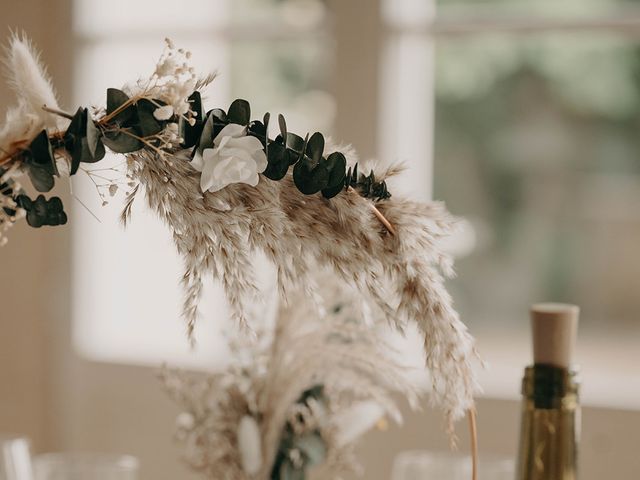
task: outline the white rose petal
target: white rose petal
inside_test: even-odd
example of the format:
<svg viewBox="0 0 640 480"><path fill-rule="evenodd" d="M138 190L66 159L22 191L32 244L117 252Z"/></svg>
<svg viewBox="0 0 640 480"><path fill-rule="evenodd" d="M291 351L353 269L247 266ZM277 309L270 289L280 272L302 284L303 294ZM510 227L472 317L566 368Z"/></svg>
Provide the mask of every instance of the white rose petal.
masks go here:
<svg viewBox="0 0 640 480"><path fill-rule="evenodd" d="M215 137L213 148L205 148L200 155L198 151L191 163L194 169L202 172L200 185L203 192L207 191L214 192L218 191L233 183L245 183L255 187L259 181L259 173L263 173L267 166L267 159L262 146L259 140L246 134L246 127L235 124L229 124Z"/></svg>
<svg viewBox="0 0 640 480"><path fill-rule="evenodd" d="M174 108L170 105L166 105L155 109L153 115L157 120L168 120L172 117L174 113Z"/></svg>
<svg viewBox="0 0 640 480"><path fill-rule="evenodd" d="M261 439L259 425L253 416L245 415L240 421L237 432L238 446L240 453L241 463L244 471L249 475L254 475L258 473L262 465Z"/></svg>

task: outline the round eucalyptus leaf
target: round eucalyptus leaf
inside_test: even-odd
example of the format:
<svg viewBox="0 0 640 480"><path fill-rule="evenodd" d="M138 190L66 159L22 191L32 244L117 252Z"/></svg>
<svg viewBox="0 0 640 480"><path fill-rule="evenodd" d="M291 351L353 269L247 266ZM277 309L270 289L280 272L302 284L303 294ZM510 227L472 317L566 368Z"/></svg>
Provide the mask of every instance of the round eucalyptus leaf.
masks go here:
<svg viewBox="0 0 640 480"><path fill-rule="evenodd" d="M323 135L319 132L315 132L308 140L306 148L306 152L313 161L316 164L320 162L322 158L325 142Z"/></svg>
<svg viewBox="0 0 640 480"><path fill-rule="evenodd" d="M328 186L332 187L344 184L346 175L346 158L341 152L333 152L324 161L326 167L329 172Z"/></svg>
<svg viewBox="0 0 640 480"><path fill-rule="evenodd" d="M229 123L233 123L245 126L249 124L251 111L250 107L249 102L243 99L236 99L231 104L228 111L227 116Z"/></svg>
<svg viewBox="0 0 640 480"><path fill-rule="evenodd" d="M290 165L288 153L284 146L273 141L269 146L267 156L268 164L266 169L263 173L266 177L275 180L281 180L286 174Z"/></svg>
<svg viewBox="0 0 640 480"><path fill-rule="evenodd" d="M131 128L121 129L114 131L105 131L103 139L104 144L116 153L128 153L139 150L145 145L135 136L139 136L139 132Z"/></svg>
<svg viewBox="0 0 640 480"><path fill-rule="evenodd" d="M319 164L314 166L310 160L303 158L295 164L293 172L293 178L296 186L303 194L310 195L318 192L327 187L327 182L329 177L329 173L323 164Z"/></svg>
<svg viewBox="0 0 640 480"><path fill-rule="evenodd" d="M134 122L140 131L141 137L143 138L158 134L162 131L163 127L162 123L155 118L154 113L158 107L156 103L161 105L165 103L158 101L153 102L148 99L141 99L136 103L137 115L137 121Z"/></svg>
<svg viewBox="0 0 640 480"><path fill-rule="evenodd" d="M47 169L37 165L31 164L28 169L28 174L31 181L35 189L40 192L46 192L50 191L53 187L55 182L52 173Z"/></svg>
<svg viewBox="0 0 640 480"><path fill-rule="evenodd" d="M107 106L106 111L107 115L111 115L124 104L129 101L129 96L121 90L113 88L109 88L107 91ZM135 108L133 105L129 105L120 111L114 116L112 117L110 121L122 125L126 122L131 119L135 112Z"/></svg>

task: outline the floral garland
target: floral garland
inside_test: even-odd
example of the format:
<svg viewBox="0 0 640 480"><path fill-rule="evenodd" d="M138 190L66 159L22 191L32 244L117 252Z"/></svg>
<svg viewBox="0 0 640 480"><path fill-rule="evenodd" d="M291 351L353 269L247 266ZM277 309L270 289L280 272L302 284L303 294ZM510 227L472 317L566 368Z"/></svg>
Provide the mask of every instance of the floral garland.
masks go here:
<svg viewBox="0 0 640 480"><path fill-rule="evenodd" d="M248 312L258 296L252 261L254 251L261 249L277 268L277 287L283 301L290 301L295 290L303 289L306 301L320 312L324 309L315 272L328 267L337 278L354 288L362 300L385 322L402 329L409 324L416 325L424 345L425 363L431 377L431 401L443 409L452 433L454 420L473 410L473 397L478 388L472 366L475 356L474 341L458 316L443 282L453 273L451 260L438 246L457 224L440 203L421 203L389 195L385 180L399 172L397 167L375 168L366 176L358 172L358 159L350 147L335 147L319 133L302 137L288 132L283 116L278 119L280 133L272 140L269 136L270 115L252 121L249 102L236 99L226 112L217 108L204 113L200 91L214 76L198 78L188 61L191 53L175 48L170 40L152 75L120 89L108 89L105 109L80 108L72 115L60 111L50 84L26 40L13 37L7 61L18 98L17 106L9 110L0 135L0 147L5 153L0 159L0 225L3 231L24 215L32 227L63 224L68 220L59 197L31 199L20 185L20 176L27 174L36 190L46 193L53 188L56 176L73 175L103 158L108 150L126 155L126 174L129 187L121 219L127 224L136 195L143 190L148 204L168 226L185 266L181 281L185 292L183 311L189 336L193 339L204 278L211 275L223 282L233 320L251 328ZM305 404L307 398L301 390L288 404Z"/></svg>
<svg viewBox="0 0 640 480"><path fill-rule="evenodd" d="M192 167L201 172L201 191L215 192L233 183L246 183L256 187L260 175L273 180L282 180L293 166L293 183L305 196L321 193L324 198L332 198L345 189L354 188L365 197L384 199L391 197L384 182L376 181L373 171L367 176L358 173L357 165L347 171L345 155L336 151L324 157L325 137L319 132L304 138L288 131L284 116L278 115L280 133L273 141L268 136L270 113L265 114L262 121L252 120L249 102L237 98L226 111L216 108L204 113L200 91L195 90L184 100L179 93L175 98L153 98L154 89L146 86L142 93L130 96L120 89L108 88L106 98L106 110L94 119L86 108L80 107L73 116L45 105L42 111L71 121L65 131L49 132L44 128L32 139L26 138L11 141L12 148L0 159L1 194L3 209L0 224L13 222L25 213L29 225L36 228L66 224L67 218L59 196L47 200L40 194L34 201L20 188L15 188L17 174L27 173L34 188L39 192L49 192L55 185L55 177L75 175L83 163L92 164L103 159L107 150L122 154L130 154L144 149L162 155L170 155L182 150L191 149L190 159ZM168 41L169 52L159 63L154 75L159 80L167 76L180 79L186 71L193 77L194 73L185 63L177 64L172 43ZM203 86L212 78L207 78L195 85Z"/></svg>

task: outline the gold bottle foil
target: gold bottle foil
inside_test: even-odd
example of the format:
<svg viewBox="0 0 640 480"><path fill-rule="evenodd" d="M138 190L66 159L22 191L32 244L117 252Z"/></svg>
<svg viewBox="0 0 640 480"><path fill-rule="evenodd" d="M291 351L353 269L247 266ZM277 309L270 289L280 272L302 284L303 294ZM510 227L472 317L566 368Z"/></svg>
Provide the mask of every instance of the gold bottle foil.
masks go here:
<svg viewBox="0 0 640 480"><path fill-rule="evenodd" d="M516 480L577 480L577 447L579 442L580 424L580 409L578 393L579 387L576 372L552 366L537 364L526 368L522 384L523 403L517 473Z"/></svg>

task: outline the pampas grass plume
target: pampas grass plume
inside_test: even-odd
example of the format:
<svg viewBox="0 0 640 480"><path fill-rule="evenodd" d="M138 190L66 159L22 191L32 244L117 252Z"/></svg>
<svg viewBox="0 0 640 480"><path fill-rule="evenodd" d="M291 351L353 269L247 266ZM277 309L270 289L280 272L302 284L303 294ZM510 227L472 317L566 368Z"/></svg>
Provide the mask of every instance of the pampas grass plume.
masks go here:
<svg viewBox="0 0 640 480"><path fill-rule="evenodd" d="M24 104L27 112L36 116L41 120L43 128L54 129L59 128L61 118L41 109L45 105L50 108L58 109L58 104L52 84L44 68L39 61L39 55L25 35L15 34L11 37L5 60L6 73L8 77L8 83L15 91L19 100Z"/></svg>

